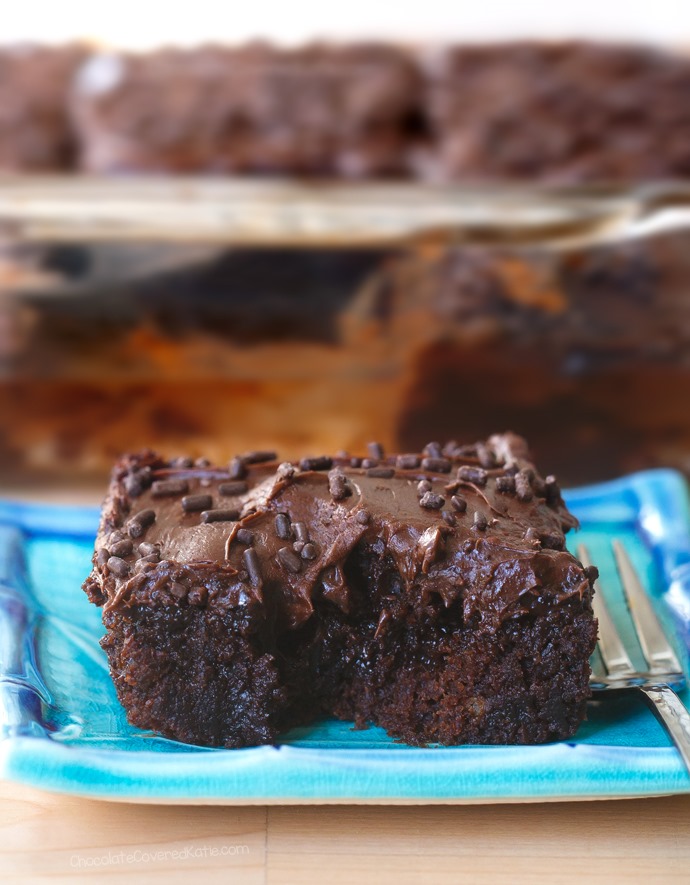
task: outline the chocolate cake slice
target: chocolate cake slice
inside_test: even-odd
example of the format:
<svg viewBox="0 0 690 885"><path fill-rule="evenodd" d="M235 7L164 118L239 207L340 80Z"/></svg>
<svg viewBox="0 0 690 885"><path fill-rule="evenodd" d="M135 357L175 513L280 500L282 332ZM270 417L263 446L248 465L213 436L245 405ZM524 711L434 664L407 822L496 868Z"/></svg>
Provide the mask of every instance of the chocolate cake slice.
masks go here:
<svg viewBox="0 0 690 885"><path fill-rule="evenodd" d="M413 58L395 45L370 43L345 45L312 44L290 49L252 43L237 47L204 46L194 49L163 49L149 53L95 53L80 70L73 96L74 122L80 137L82 166L95 173L142 172L322 175L350 179L405 176L408 171L408 152L424 132L421 110L423 79Z"/></svg>
<svg viewBox="0 0 690 885"><path fill-rule="evenodd" d="M182 741L214 746L237 747L272 742L291 727L325 715L379 725L408 744L537 743L572 736L583 719L589 692L589 660L597 633L591 605L593 574L564 549L564 532L575 525L553 477L542 479L531 464L524 440L507 433L472 446L428 444L422 453L388 456L374 443L367 458L319 457L279 463L273 452L249 452L221 468L189 459L167 461L150 451L124 457L115 467L98 534L91 574L83 586L92 602L103 607L104 640L116 689L131 723Z"/></svg>

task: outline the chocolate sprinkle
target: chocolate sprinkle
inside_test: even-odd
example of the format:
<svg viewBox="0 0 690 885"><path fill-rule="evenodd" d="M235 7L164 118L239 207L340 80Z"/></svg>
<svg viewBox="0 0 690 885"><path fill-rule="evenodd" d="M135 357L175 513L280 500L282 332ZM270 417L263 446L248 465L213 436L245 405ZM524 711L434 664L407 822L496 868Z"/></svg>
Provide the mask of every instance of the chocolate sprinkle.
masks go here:
<svg viewBox="0 0 690 885"><path fill-rule="evenodd" d="M423 480L418 483L417 488L417 493L419 497L423 496L426 493L431 491L433 487L431 483L427 480Z"/></svg>
<svg viewBox="0 0 690 885"><path fill-rule="evenodd" d="M193 467L193 462L191 458L182 456L174 459L170 462L170 466L177 469L189 469Z"/></svg>
<svg viewBox="0 0 690 885"><path fill-rule="evenodd" d="M473 519L473 526L476 530L483 531L487 529L488 525L488 521L486 515L480 511L475 511Z"/></svg>
<svg viewBox="0 0 690 885"><path fill-rule="evenodd" d="M440 443L434 441L429 443L425 446L423 450L423 454L428 457L435 458L443 458L443 452Z"/></svg>
<svg viewBox="0 0 690 885"><path fill-rule="evenodd" d="M162 480L153 482L151 489L151 493L153 497L162 497L175 496L185 494L188 490L188 484L186 480Z"/></svg>
<svg viewBox="0 0 690 885"><path fill-rule="evenodd" d="M206 510L201 513L201 519L202 523L211 523L229 521L235 521L239 519L240 513L239 509L213 509L211 510Z"/></svg>
<svg viewBox="0 0 690 885"><path fill-rule="evenodd" d="M381 443L376 441L372 441L367 444L367 450L371 458L379 460L379 461L384 458L384 451L383 447Z"/></svg>
<svg viewBox="0 0 690 885"><path fill-rule="evenodd" d="M278 513L275 518L275 531L277 536L283 540L290 540L292 537L292 527L290 519L288 515L284 513Z"/></svg>
<svg viewBox="0 0 690 885"><path fill-rule="evenodd" d="M242 456L242 461L246 464L254 464L263 463L276 460L278 454L274 451L266 451L257 450L246 453Z"/></svg>
<svg viewBox="0 0 690 885"><path fill-rule="evenodd" d="M473 458L477 457L477 447L475 444L457 445L453 452L453 457L458 458Z"/></svg>
<svg viewBox="0 0 690 885"><path fill-rule="evenodd" d="M237 456L230 460L228 467L229 478L232 480L239 480L244 479L247 475L247 469L243 459Z"/></svg>
<svg viewBox="0 0 690 885"><path fill-rule="evenodd" d="M515 477L508 475L504 475L502 476L497 476L495 482L497 492L504 494L510 494L515 493Z"/></svg>
<svg viewBox="0 0 690 885"><path fill-rule="evenodd" d="M292 546L293 550L297 553L301 553L305 545L305 541L302 541L298 540L294 542Z"/></svg>
<svg viewBox="0 0 690 885"><path fill-rule="evenodd" d="M376 467L380 464L379 459L373 458L364 458L361 463L361 467L366 470Z"/></svg>
<svg viewBox="0 0 690 885"><path fill-rule="evenodd" d="M355 518L358 523L362 525L366 525L370 522L371 514L366 509L362 509L356 512Z"/></svg>
<svg viewBox="0 0 690 885"><path fill-rule="evenodd" d="M478 486L482 486L486 485L489 476L484 468L465 465L458 468L457 476L460 480L472 483Z"/></svg>
<svg viewBox="0 0 690 885"><path fill-rule="evenodd" d="M455 515L451 511L445 510L441 513L442 518L447 524L451 526L455 526L457 522Z"/></svg>
<svg viewBox="0 0 690 885"><path fill-rule="evenodd" d="M295 466L289 462L282 462L278 467L276 472L279 479L284 480L290 479L294 476L297 471Z"/></svg>
<svg viewBox="0 0 690 885"><path fill-rule="evenodd" d="M101 567L106 566L107 562L110 557L110 553L107 547L102 547L97 550L96 556L96 564Z"/></svg>
<svg viewBox="0 0 690 885"><path fill-rule="evenodd" d="M260 566L258 557L254 547L248 547L243 553L243 561L250 581L253 586L257 587L261 585L262 581Z"/></svg>
<svg viewBox="0 0 690 885"><path fill-rule="evenodd" d="M238 542L246 546L251 546L254 541L254 533L250 530L246 528L241 528L237 531L235 536Z"/></svg>
<svg viewBox="0 0 690 885"><path fill-rule="evenodd" d="M545 495L547 502L551 505L556 504L560 498L560 490L555 476L550 475L545 478Z"/></svg>
<svg viewBox="0 0 690 885"><path fill-rule="evenodd" d="M131 520L126 527L131 538L136 539L142 537L145 533L146 528L139 522L135 520Z"/></svg>
<svg viewBox="0 0 690 885"><path fill-rule="evenodd" d="M366 471L366 475L371 478L390 479L395 475L395 470L391 467L371 467Z"/></svg>
<svg viewBox="0 0 690 885"><path fill-rule="evenodd" d="M130 568L127 562L123 559L116 556L110 556L107 562L107 567L109 571L117 577L124 578L128 576L130 572Z"/></svg>
<svg viewBox="0 0 690 885"><path fill-rule="evenodd" d="M205 494L201 494L197 495L189 495L182 498L182 508L187 513L207 510L211 509L213 503L211 495Z"/></svg>
<svg viewBox="0 0 690 885"><path fill-rule="evenodd" d="M246 481L238 481L219 483L218 490L219 494L224 497L238 496L248 492L248 485Z"/></svg>
<svg viewBox="0 0 690 885"><path fill-rule="evenodd" d="M546 498L546 485L543 479L539 476L535 476L532 480L532 487L534 495L541 498Z"/></svg>
<svg viewBox="0 0 690 885"><path fill-rule="evenodd" d="M445 473L449 473L451 469L451 463L449 460L442 457L427 457L422 460L421 465L423 469L433 472Z"/></svg>
<svg viewBox="0 0 690 885"><path fill-rule="evenodd" d="M160 560L160 555L157 551L156 553L149 554L140 558L139 561L140 562L152 564L158 563Z"/></svg>
<svg viewBox="0 0 690 885"><path fill-rule="evenodd" d="M534 496L531 484L532 478L531 472L527 470L520 470L515 478L516 493L519 500L524 502L528 502L532 500Z"/></svg>
<svg viewBox="0 0 690 885"><path fill-rule="evenodd" d="M351 467L356 469L360 467L362 463L362 459L358 457L352 457L350 460L350 465Z"/></svg>
<svg viewBox="0 0 690 885"><path fill-rule="evenodd" d="M478 459L482 468L489 469L495 468L497 464L496 457L493 451L484 444L478 444L476 448L477 456Z"/></svg>
<svg viewBox="0 0 690 885"><path fill-rule="evenodd" d="M329 482L329 491L334 500L341 500L351 495L352 491L345 475L336 469L329 472L328 478Z"/></svg>
<svg viewBox="0 0 690 885"><path fill-rule="evenodd" d="M133 497L137 497L141 495L145 489L151 485L151 468L145 467L131 473L126 476L124 480L124 484L127 494Z"/></svg>
<svg viewBox="0 0 690 885"><path fill-rule="evenodd" d="M544 548L555 550L561 550L564 546L564 538L562 534L555 532L544 532L540 534L540 539Z"/></svg>
<svg viewBox="0 0 690 885"><path fill-rule="evenodd" d="M414 454L407 454L398 456L396 463L397 468L401 470L410 470L417 469L420 464L420 460L418 456Z"/></svg>
<svg viewBox="0 0 690 885"><path fill-rule="evenodd" d="M110 547L110 555L117 557L122 557L130 555L133 550L133 542L129 539L125 539L118 542Z"/></svg>
<svg viewBox="0 0 690 885"><path fill-rule="evenodd" d="M311 542L305 544L301 552L301 557L306 560L310 561L316 559L317 555L317 549L315 545Z"/></svg>
<svg viewBox="0 0 690 885"><path fill-rule="evenodd" d="M294 533L298 541L307 542L310 540L309 533L308 529L305 523L301 522L297 522L293 524Z"/></svg>
<svg viewBox="0 0 690 885"><path fill-rule="evenodd" d="M159 549L158 545L146 542L139 543L138 550L139 554L143 557L159 553Z"/></svg>
<svg viewBox="0 0 690 885"><path fill-rule="evenodd" d="M283 547L278 550L277 557L279 561L286 569L294 574L300 573L301 567L301 559L288 547Z"/></svg>
<svg viewBox="0 0 690 885"><path fill-rule="evenodd" d="M422 497L419 504L426 509L434 510L438 510L442 508L446 500L441 496L430 491L427 491Z"/></svg>
<svg viewBox="0 0 690 885"><path fill-rule="evenodd" d="M141 524L142 526L147 527L154 523L156 519L156 514L154 510L150 509L146 509L136 513L135 515L131 517L131 521L135 521Z"/></svg>
<svg viewBox="0 0 690 885"><path fill-rule="evenodd" d="M451 497L451 504L456 511L460 513L466 512L467 508L467 501L461 496L455 495Z"/></svg>
<svg viewBox="0 0 690 885"><path fill-rule="evenodd" d="M306 471L311 471L330 470L332 466L332 458L327 456L318 456L320 457L303 458L299 463L300 469Z"/></svg>

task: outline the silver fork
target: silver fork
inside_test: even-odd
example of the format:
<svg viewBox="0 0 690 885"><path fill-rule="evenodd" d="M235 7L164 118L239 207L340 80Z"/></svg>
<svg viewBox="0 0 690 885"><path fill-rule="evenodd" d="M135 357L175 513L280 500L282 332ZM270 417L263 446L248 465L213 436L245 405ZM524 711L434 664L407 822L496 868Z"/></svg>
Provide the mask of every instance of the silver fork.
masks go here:
<svg viewBox="0 0 690 885"><path fill-rule="evenodd" d="M593 692L632 690L639 691L672 739L690 774L690 715L675 693L686 685L685 674L624 547L620 541L616 540L612 544L617 567L637 636L648 667L646 672L635 669L607 606L599 581L595 582L593 609L599 625L599 637L597 645L604 668L595 661L590 682ZM579 558L585 566L593 565L585 544L578 547Z"/></svg>

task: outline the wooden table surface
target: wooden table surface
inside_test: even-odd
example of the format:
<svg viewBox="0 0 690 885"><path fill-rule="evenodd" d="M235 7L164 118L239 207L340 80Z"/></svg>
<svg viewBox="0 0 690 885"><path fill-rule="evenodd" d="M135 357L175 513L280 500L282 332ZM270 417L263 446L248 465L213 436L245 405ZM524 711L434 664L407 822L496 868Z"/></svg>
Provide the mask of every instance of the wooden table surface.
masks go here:
<svg viewBox="0 0 690 885"><path fill-rule="evenodd" d="M690 796L638 800L510 805L389 807L353 806L193 807L110 803L42 792L14 784L0 782L0 882L41 883L95 881L109 883L193 883L233 885L311 885L372 882L378 885L415 883L487 885L633 883L690 883Z"/></svg>

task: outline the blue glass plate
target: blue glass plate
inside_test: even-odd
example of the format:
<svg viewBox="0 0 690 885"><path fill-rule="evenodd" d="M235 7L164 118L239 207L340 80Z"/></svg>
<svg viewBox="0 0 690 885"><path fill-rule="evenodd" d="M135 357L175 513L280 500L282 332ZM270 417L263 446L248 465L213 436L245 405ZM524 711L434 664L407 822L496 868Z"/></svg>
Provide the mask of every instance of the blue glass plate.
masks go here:
<svg viewBox="0 0 690 885"><path fill-rule="evenodd" d="M115 694L98 640L102 632L99 610L90 604L79 587L88 572L98 514L95 509L0 502L0 772L4 777L46 789L119 800L191 803L482 802L642 796L690 792L690 778L660 725L639 699L629 695L590 703L587 720L572 741L532 747L464 747L418 749L395 743L379 728L355 731L349 723L326 721L291 732L280 745L238 750L216 750L179 744L129 726ZM582 522L582 530L570 538L571 546L582 540L589 545L607 586L614 589L614 615L630 641L632 637L610 550L611 537L623 538L655 599L662 619L675 633L679 654L686 667L690 634L690 514L685 480L672 471L652 471L568 493L568 502Z"/></svg>

